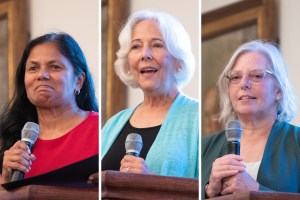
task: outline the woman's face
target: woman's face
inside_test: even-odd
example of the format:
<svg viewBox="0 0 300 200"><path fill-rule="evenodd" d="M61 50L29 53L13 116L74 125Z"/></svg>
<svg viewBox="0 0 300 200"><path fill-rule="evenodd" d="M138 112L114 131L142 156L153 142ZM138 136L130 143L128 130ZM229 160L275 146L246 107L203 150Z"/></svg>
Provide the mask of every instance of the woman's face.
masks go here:
<svg viewBox="0 0 300 200"><path fill-rule="evenodd" d="M267 70L271 71L269 60L262 54L254 52L247 52L239 56L232 68L231 77L234 77L235 80L230 81L229 85L229 89L230 99L234 110L236 114L240 117L253 117L257 118L264 117L276 116L276 111L277 105L276 98L281 97L281 93L276 83L276 78L272 75L264 71ZM259 75L265 74L264 79Z"/></svg>
<svg viewBox="0 0 300 200"><path fill-rule="evenodd" d="M151 20L144 20L135 25L133 29L132 34L130 50L128 54L128 63L130 67L130 72L133 76L139 87L145 92L163 92L170 89L171 87L175 87L175 81L173 76L175 69L175 61L169 53L166 46L165 42L159 27L155 21Z"/></svg>
<svg viewBox="0 0 300 200"><path fill-rule="evenodd" d="M80 76L79 78L75 78L73 67L69 60L61 54L57 48L56 44L52 42L47 42L33 47L26 62L25 75L25 79L24 79L27 96L31 103L38 107L43 107L52 108L56 106L61 106L70 105L75 102L74 90L80 88L79 86L84 79Z"/></svg>

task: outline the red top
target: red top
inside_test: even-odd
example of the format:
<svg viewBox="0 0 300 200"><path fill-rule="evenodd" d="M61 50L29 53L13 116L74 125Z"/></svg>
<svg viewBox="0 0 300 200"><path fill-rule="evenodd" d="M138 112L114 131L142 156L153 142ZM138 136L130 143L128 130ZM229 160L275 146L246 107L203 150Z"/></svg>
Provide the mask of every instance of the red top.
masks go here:
<svg viewBox="0 0 300 200"><path fill-rule="evenodd" d="M92 111L87 118L73 129L64 135L58 138L50 140L43 140L38 138L33 148L32 153L36 156L36 160L32 163L30 172L25 174L25 178L39 175L68 165L76 162L90 157L98 154L99 150L99 143L98 139L99 133L99 114Z"/></svg>

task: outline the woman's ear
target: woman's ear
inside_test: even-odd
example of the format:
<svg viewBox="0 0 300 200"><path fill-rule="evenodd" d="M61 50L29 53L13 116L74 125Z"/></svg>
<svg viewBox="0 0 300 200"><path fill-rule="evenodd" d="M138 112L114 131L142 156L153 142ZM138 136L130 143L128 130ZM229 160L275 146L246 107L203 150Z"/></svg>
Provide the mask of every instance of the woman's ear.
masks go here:
<svg viewBox="0 0 300 200"><path fill-rule="evenodd" d="M282 97L282 91L280 90L279 89L276 95L276 101L280 100Z"/></svg>
<svg viewBox="0 0 300 200"><path fill-rule="evenodd" d="M81 89L85 80L85 73L83 72L78 76L77 76L76 80L77 78L76 83L76 87L79 91Z"/></svg>
<svg viewBox="0 0 300 200"><path fill-rule="evenodd" d="M182 68L178 60L176 59L174 59L174 63L175 69L176 72L180 72L182 69Z"/></svg>

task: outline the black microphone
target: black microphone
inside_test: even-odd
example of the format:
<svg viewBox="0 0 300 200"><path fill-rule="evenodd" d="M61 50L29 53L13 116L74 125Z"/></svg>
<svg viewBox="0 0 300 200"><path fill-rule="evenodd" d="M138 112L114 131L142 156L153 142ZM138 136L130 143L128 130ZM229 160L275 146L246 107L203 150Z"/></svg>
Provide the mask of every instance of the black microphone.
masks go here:
<svg viewBox="0 0 300 200"><path fill-rule="evenodd" d="M236 120L230 120L232 121L228 121L226 125L225 132L227 139L227 154L233 154L240 155L240 140L242 132L242 127L240 121Z"/></svg>
<svg viewBox="0 0 300 200"><path fill-rule="evenodd" d="M138 157L139 157L140 153L141 150L143 145L142 138L139 134L135 133L130 133L129 135L128 133L125 143L126 155L132 155Z"/></svg>
<svg viewBox="0 0 300 200"><path fill-rule="evenodd" d="M27 122L24 126L22 130L21 137L21 141L23 141L29 148L31 150L39 135L39 125L33 122ZM17 170L12 171L11 182L14 181L20 180L24 178L24 172L22 172Z"/></svg>

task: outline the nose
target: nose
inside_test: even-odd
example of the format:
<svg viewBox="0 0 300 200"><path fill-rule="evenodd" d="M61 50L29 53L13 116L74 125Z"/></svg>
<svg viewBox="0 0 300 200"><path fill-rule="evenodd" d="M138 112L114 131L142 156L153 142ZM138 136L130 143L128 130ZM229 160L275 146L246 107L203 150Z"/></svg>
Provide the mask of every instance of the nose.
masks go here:
<svg viewBox="0 0 300 200"><path fill-rule="evenodd" d="M40 69L38 73L37 80L48 80L49 79L49 75L48 71L44 69Z"/></svg>
<svg viewBox="0 0 300 200"><path fill-rule="evenodd" d="M250 87L250 83L251 85L249 77L246 75L244 75L241 81L241 88L245 90L245 89L249 89Z"/></svg>
<svg viewBox="0 0 300 200"><path fill-rule="evenodd" d="M152 54L151 49L147 46L146 45L143 49L141 59L144 60L151 60L152 58Z"/></svg>

